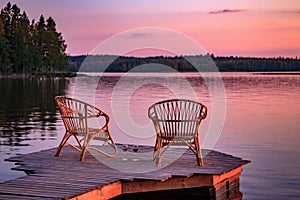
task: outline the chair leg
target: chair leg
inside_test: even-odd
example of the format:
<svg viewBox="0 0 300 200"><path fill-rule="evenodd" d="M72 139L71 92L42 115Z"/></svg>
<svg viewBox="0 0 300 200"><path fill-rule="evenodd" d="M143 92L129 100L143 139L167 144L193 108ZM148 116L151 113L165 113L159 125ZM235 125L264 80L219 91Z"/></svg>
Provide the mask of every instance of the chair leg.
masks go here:
<svg viewBox="0 0 300 200"><path fill-rule="evenodd" d="M161 150L162 146L162 141L160 137L157 137L156 143L154 149L153 158L155 162L157 167L160 167L161 165L161 159L162 155L161 152L162 154Z"/></svg>
<svg viewBox="0 0 300 200"><path fill-rule="evenodd" d="M110 155L108 153L107 156L110 157L115 157L117 154L117 147L111 135L111 133L109 129L107 127L107 131L106 131L108 135L109 139L107 140L110 141L112 148L113 146L114 152L114 153Z"/></svg>
<svg viewBox="0 0 300 200"><path fill-rule="evenodd" d="M199 166L203 166L204 164L203 157L202 159L202 154L201 152L199 139L198 139L196 136L194 140L195 144L196 152L197 163Z"/></svg>
<svg viewBox="0 0 300 200"><path fill-rule="evenodd" d="M89 145L91 139L89 135L87 134L84 139L84 140L80 156L80 161L84 161L84 158Z"/></svg>
<svg viewBox="0 0 300 200"><path fill-rule="evenodd" d="M155 162L157 167L160 167L161 165L161 160L162 156L161 153L161 149L158 149L157 152L157 154L155 158Z"/></svg>
<svg viewBox="0 0 300 200"><path fill-rule="evenodd" d="M112 147L113 149L113 153L108 153L104 151L103 151L96 147L90 146L91 141L98 135L95 134L87 134L84 138L84 140L83 145L81 150L80 161L84 161L85 156L88 149L91 149L108 157L112 158L116 156L117 154L117 147L111 136L110 130L106 129L104 134L106 133L108 137L107 137L105 141L103 140L104 141L103 145L108 145Z"/></svg>
<svg viewBox="0 0 300 200"><path fill-rule="evenodd" d="M157 153L158 147L158 139L156 139L156 142L154 148L153 155L153 159L154 161L156 157L158 152Z"/></svg>
<svg viewBox="0 0 300 200"><path fill-rule="evenodd" d="M71 134L67 132L66 132L59 146L55 155L57 157L59 157L61 153L62 149L65 145L66 144L68 139L69 139L72 134Z"/></svg>
<svg viewBox="0 0 300 200"><path fill-rule="evenodd" d="M84 161L84 159L87 149L87 147L83 147L80 157L80 161Z"/></svg>

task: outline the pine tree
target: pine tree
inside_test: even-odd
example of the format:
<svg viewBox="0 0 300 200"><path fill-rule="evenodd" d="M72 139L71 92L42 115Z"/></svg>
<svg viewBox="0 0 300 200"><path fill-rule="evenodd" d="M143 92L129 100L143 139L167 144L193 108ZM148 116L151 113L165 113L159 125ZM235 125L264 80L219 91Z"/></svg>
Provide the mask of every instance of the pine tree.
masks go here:
<svg viewBox="0 0 300 200"><path fill-rule="evenodd" d="M9 70L10 61L9 60L9 52L10 50L9 46L9 42L6 37L5 32L5 17L3 11L1 11L0 16L0 73L8 72Z"/></svg>
<svg viewBox="0 0 300 200"><path fill-rule="evenodd" d="M46 38L46 27L44 17L45 16L41 15L39 21L35 26L33 37L33 43L36 49L35 56L36 61L35 64L36 68L37 66L37 71L44 72L46 71L46 66L45 68L46 62L45 62L47 54L46 43L45 44Z"/></svg>
<svg viewBox="0 0 300 200"><path fill-rule="evenodd" d="M31 64L30 55L31 53L29 48L29 44L31 39L30 34L30 25L29 20L26 14L26 12L22 12L24 13L19 15L18 22L16 27L15 38L17 45L17 46L14 50L16 54L16 62L14 62L18 64L18 67L16 71L18 73L28 73L30 70Z"/></svg>
<svg viewBox="0 0 300 200"><path fill-rule="evenodd" d="M46 31L47 39L46 44L48 55L47 53L46 61L47 65L52 72L59 69L64 69L61 67L65 67L66 63L64 61L66 60L66 56L65 52L66 48L65 42L62 37L61 35L62 34L57 32L56 28L56 24L54 20L50 17L47 20Z"/></svg>
<svg viewBox="0 0 300 200"><path fill-rule="evenodd" d="M11 20L11 13L12 7L10 3L9 2L5 8L1 10L1 19L3 26L3 38L1 39L1 43L5 44L4 45L1 49L3 52L3 54L1 54L1 59L3 62L3 68L2 68L5 72L10 73L11 71L12 62L11 61L12 54L11 43L12 39Z"/></svg>

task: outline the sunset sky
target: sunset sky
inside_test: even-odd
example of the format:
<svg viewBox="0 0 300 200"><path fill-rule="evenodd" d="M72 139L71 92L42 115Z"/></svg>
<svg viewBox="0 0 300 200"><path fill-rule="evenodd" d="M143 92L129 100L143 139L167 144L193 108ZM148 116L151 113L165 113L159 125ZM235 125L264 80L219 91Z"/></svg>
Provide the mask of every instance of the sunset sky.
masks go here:
<svg viewBox="0 0 300 200"><path fill-rule="evenodd" d="M275 57L279 56L292 57L300 57L300 0L245 0L241 1L235 0L213 0L209 1L191 0L153 0L149 1L137 0L40 0L11 0L11 4L17 4L19 8L23 11L25 10L30 20L34 19L37 21L42 13L47 19L49 16L53 17L57 24L58 31L62 32L63 36L68 46L67 53L71 55L87 54L100 43L111 36L121 32L137 28L150 27L159 27L171 29L179 32L191 38L204 47L207 52L212 53L218 56L258 56ZM0 5L2 9L6 5L8 1L1 0Z"/></svg>

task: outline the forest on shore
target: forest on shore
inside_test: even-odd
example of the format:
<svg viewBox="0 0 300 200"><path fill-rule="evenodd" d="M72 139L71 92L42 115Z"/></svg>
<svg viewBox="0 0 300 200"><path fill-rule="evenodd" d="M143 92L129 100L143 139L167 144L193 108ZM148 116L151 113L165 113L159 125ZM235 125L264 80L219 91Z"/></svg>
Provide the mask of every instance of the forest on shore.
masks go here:
<svg viewBox="0 0 300 200"><path fill-rule="evenodd" d="M196 72L197 70L204 71L213 71L216 69L222 72L272 72L295 71L300 71L300 59L296 58L282 58L284 57L273 58L240 57L232 57L234 56L226 57L222 56L216 57L213 55L208 54L206 55L184 56L167 57L163 56L145 57L112 56L110 55L92 55L70 56L69 61L70 65L68 71L77 72L78 70L86 72L126 72L134 70L135 67L153 63L160 64L171 67L168 71L189 72ZM159 72L155 69L150 69L145 67L145 71Z"/></svg>

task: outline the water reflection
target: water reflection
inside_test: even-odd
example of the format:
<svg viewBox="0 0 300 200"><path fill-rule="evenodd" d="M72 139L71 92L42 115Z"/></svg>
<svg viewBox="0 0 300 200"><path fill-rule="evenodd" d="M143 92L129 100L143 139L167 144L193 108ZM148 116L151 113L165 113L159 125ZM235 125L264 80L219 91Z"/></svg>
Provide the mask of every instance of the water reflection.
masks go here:
<svg viewBox="0 0 300 200"><path fill-rule="evenodd" d="M64 90L66 89L68 83L67 79L53 78L0 78L0 94L1 98L0 103L0 146L9 146L14 147L23 146L27 146L31 144L30 140L39 140L56 139L57 135L56 126L57 117L56 113L57 111L55 106L54 97L59 94L64 94ZM9 151L5 152L9 154Z"/></svg>

